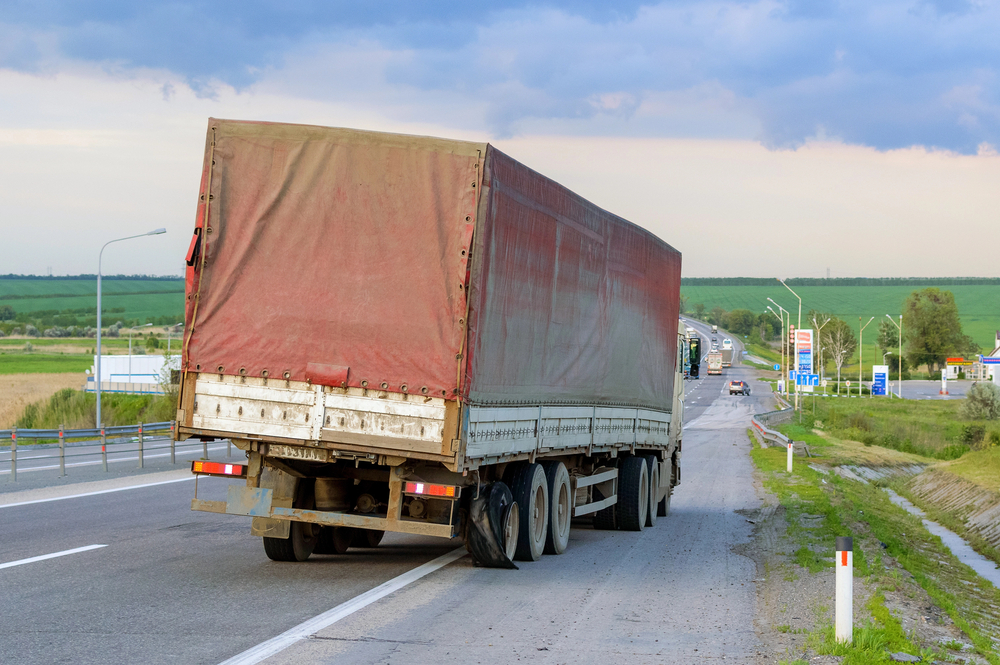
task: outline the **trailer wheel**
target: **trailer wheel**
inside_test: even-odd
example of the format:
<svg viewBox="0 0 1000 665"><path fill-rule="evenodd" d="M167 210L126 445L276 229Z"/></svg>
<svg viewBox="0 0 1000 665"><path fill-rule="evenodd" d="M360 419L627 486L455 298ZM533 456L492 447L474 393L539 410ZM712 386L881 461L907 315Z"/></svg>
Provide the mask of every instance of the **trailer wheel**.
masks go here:
<svg viewBox="0 0 1000 665"><path fill-rule="evenodd" d="M658 503L658 508L657 512L659 517L665 517L669 515L670 509L670 501L672 492L672 488L668 488L667 492L663 499Z"/></svg>
<svg viewBox="0 0 1000 665"><path fill-rule="evenodd" d="M617 507L617 521L619 529L633 531L641 531L645 526L649 504L649 477L645 458L638 456L630 456L623 461L619 475L620 480Z"/></svg>
<svg viewBox="0 0 1000 665"><path fill-rule="evenodd" d="M355 529L355 533L350 546L365 548L374 548L379 545L384 535L384 531L379 530L361 529Z"/></svg>
<svg viewBox="0 0 1000 665"><path fill-rule="evenodd" d="M545 472L550 506L549 523L544 550L545 554L562 554L568 546L571 524L573 505L573 498L571 490L569 474L564 464L558 461L543 462Z"/></svg>
<svg viewBox="0 0 1000 665"><path fill-rule="evenodd" d="M659 461L655 455L648 455L646 459L649 472L649 495L647 516L645 524L648 528L655 526L657 520L658 506L657 496L658 496L660 480L659 465Z"/></svg>
<svg viewBox="0 0 1000 665"><path fill-rule="evenodd" d="M514 500L518 504L520 520L515 559L527 561L537 561L544 551L549 521L549 505L548 484L544 470L540 464L528 463L516 467L512 470L508 484L511 490Z"/></svg>
<svg viewBox="0 0 1000 665"><path fill-rule="evenodd" d="M346 553L356 537L356 529L347 527L322 527L319 532L318 540L314 552L317 554L329 555Z"/></svg>
<svg viewBox="0 0 1000 665"><path fill-rule="evenodd" d="M263 537L265 553L272 561L297 562L305 561L312 553L317 543L318 537L318 528L312 524L294 521L290 524L290 534L288 539Z"/></svg>
<svg viewBox="0 0 1000 665"><path fill-rule="evenodd" d="M518 569L512 560L516 550L519 527L519 511L508 486L503 482L497 481L487 486L478 488L469 505L469 517L466 535L466 546L473 558L474 565L484 567Z"/></svg>

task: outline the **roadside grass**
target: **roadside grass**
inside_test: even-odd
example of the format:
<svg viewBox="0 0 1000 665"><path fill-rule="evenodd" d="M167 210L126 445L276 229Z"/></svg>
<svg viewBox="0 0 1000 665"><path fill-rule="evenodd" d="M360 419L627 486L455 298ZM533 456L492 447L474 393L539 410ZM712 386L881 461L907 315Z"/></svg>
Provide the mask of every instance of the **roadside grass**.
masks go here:
<svg viewBox="0 0 1000 665"><path fill-rule="evenodd" d="M68 429L95 428L96 395L71 389L65 389L55 393L50 399L28 404L16 422L16 427L30 429L54 429L61 425ZM162 422L171 420L175 416L176 404L176 395L134 395L115 393L107 393L102 396L102 417L106 426L133 425L142 422Z"/></svg>
<svg viewBox="0 0 1000 665"><path fill-rule="evenodd" d="M968 421L961 418L959 411L962 401L914 400L834 399L817 401L814 416L811 411L802 414L810 429L816 428L832 434L838 438L854 440L870 446L879 446L938 460L958 459L971 450L967 425L982 425L986 438L994 430L1000 432L1000 425L986 421Z"/></svg>
<svg viewBox="0 0 1000 665"><path fill-rule="evenodd" d="M938 468L949 473L954 474L992 491L1000 493L1000 446L995 445L983 450L974 450L967 453L960 458L956 460L940 464Z"/></svg>
<svg viewBox="0 0 1000 665"><path fill-rule="evenodd" d="M842 656L844 664L889 663L888 651L905 652L925 659L951 659L938 647L923 649L916 634L907 634L899 620L886 608L884 593L896 590L901 580L898 571L886 565L885 554L894 559L969 638L977 652L994 665L1000 665L994 642L1000 638L1000 592L959 561L936 536L931 535L917 517L894 505L879 487L819 472L798 460L792 475L785 472L785 450L775 448L752 447L751 458L764 475L764 484L787 510L788 534L797 547L793 559L812 574L832 566L835 536L854 535L855 578L864 578L875 591L866 606L870 616L854 629L855 640L850 646L836 643L832 623L826 621L810 634L809 646L818 653ZM812 463L826 464L833 460L819 455ZM831 444L824 451L839 447ZM843 450L839 461L846 461Z"/></svg>
<svg viewBox="0 0 1000 665"><path fill-rule="evenodd" d="M86 370L90 368L94 360L93 355L74 354L0 353L0 374L56 373L78 372L82 374Z"/></svg>

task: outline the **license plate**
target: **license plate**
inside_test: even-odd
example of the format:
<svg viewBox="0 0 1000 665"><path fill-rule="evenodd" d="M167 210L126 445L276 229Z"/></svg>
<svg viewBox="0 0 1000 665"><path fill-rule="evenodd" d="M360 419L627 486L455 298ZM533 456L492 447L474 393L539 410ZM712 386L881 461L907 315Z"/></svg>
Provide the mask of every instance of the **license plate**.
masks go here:
<svg viewBox="0 0 1000 665"><path fill-rule="evenodd" d="M324 462L328 461L329 451L322 449L272 444L268 448L268 455L276 457Z"/></svg>

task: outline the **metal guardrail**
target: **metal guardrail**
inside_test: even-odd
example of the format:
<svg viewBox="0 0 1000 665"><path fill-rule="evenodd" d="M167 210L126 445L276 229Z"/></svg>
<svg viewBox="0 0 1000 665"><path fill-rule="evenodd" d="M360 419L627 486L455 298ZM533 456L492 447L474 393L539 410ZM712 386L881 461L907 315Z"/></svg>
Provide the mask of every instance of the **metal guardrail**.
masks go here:
<svg viewBox="0 0 1000 665"><path fill-rule="evenodd" d="M790 421L794 414L794 409L789 407L783 409L754 415L751 420L752 430L756 438L764 445L772 444L785 448L791 443L795 449L793 440L771 427ZM806 456L812 457L808 447L800 442L798 446Z"/></svg>
<svg viewBox="0 0 1000 665"><path fill-rule="evenodd" d="M119 448L113 452L120 453L136 452L138 456L138 468L143 468L145 460L145 439L148 434L154 432L169 432L169 444L170 463L175 465L177 448L190 447L201 444L203 457L208 459L208 442L204 441L178 444L173 438L174 422L143 423L127 426L107 426L99 428L67 429L25 429L15 428L0 431L0 441L6 438L10 443L6 446L0 446L0 453L10 452L10 481L17 481L18 439L31 439L36 440L49 439L59 442L54 444L34 444L30 446L33 453L42 450L59 448L57 453L49 455L32 455L32 459L59 459L60 476L66 476L66 458L100 456L104 471L108 472L108 439L112 438L112 444L125 443L124 438L135 439L136 448ZM87 441L70 444L70 448L87 446L95 447L99 439L100 451L66 453L68 439L82 439ZM232 455L232 442L227 440L227 457Z"/></svg>

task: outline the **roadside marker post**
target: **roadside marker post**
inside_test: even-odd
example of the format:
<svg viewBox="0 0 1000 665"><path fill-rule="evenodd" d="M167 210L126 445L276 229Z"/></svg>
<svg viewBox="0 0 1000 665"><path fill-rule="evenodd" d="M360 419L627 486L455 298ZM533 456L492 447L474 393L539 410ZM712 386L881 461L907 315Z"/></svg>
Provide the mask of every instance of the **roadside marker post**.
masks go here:
<svg viewBox="0 0 1000 665"><path fill-rule="evenodd" d="M59 424L59 433L58 440L60 460L60 477L66 476L65 467L65 452L64 429L63 424Z"/></svg>
<svg viewBox="0 0 1000 665"><path fill-rule="evenodd" d="M791 474L793 469L793 441L789 440L787 447L787 473Z"/></svg>
<svg viewBox="0 0 1000 665"><path fill-rule="evenodd" d="M108 465L106 447L106 435L104 425L99 423L101 442L101 449L103 469L106 472L108 472Z"/></svg>
<svg viewBox="0 0 1000 665"><path fill-rule="evenodd" d="M171 464L176 464L175 455L175 447L174 428L174 424L175 423L171 422L170 427L170 458Z"/></svg>
<svg viewBox="0 0 1000 665"><path fill-rule="evenodd" d="M853 639L853 537L836 537L835 619L835 637L836 641L850 644Z"/></svg>
<svg viewBox="0 0 1000 665"><path fill-rule="evenodd" d="M11 444L10 448L11 458L11 480L12 482L16 481L16 468L17 446L17 429L16 426L11 429Z"/></svg>
<svg viewBox="0 0 1000 665"><path fill-rule="evenodd" d="M142 423L139 423L138 430L138 464L139 468L143 468L144 464L144 444L143 427Z"/></svg>

